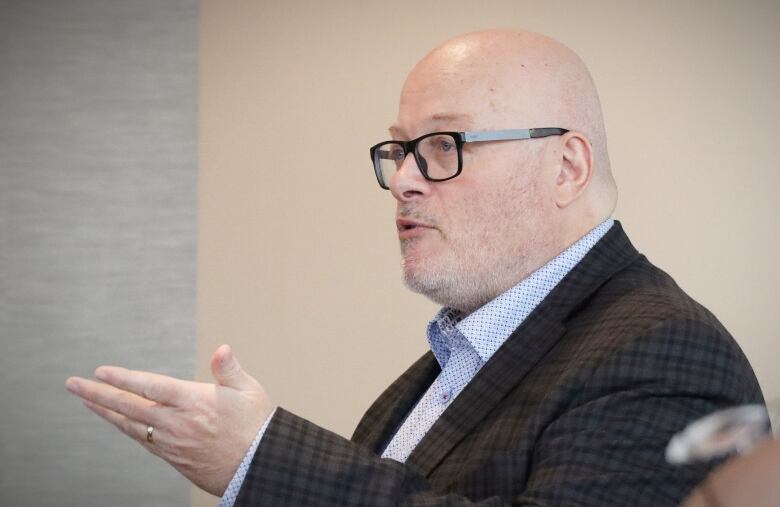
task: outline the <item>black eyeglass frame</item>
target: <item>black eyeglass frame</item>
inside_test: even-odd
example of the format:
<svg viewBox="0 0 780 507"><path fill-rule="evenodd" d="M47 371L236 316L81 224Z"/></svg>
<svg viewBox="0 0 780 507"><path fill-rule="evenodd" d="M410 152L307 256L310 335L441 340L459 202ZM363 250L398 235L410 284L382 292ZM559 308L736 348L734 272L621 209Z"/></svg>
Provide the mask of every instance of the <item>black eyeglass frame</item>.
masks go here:
<svg viewBox="0 0 780 507"><path fill-rule="evenodd" d="M570 131L563 128L533 128L529 129L515 129L491 131L463 132L446 131L429 133L409 141L392 140L380 142L370 148L370 154L378 183L384 190L390 187L383 182L379 161L376 157L380 147L389 144L397 144L402 146L404 150L404 158L412 153L418 168L426 180L437 182L446 181L457 177L462 171L462 148L465 143L476 142L522 140L562 135ZM453 175L442 178L435 178L430 176L427 171L427 164L422 156L418 153L417 146L423 139L438 135L450 135L455 142L458 159L458 169Z"/></svg>

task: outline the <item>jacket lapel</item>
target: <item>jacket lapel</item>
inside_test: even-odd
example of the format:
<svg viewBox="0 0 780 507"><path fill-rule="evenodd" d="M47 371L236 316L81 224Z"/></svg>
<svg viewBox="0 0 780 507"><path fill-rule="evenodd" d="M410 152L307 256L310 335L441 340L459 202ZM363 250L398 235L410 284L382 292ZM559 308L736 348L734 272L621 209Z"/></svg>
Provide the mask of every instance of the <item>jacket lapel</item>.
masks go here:
<svg viewBox="0 0 780 507"><path fill-rule="evenodd" d="M427 477L441 461L528 373L564 335L566 320L592 293L639 255L624 233L619 223L615 222L613 227L508 338L436 422L410 456L408 462L418 468ZM435 378L430 378L424 388L415 392L414 396L402 396L404 403L395 404L397 411L408 410ZM382 436L385 440L391 436L385 433L394 431L407 412L393 416L394 425L385 425Z"/></svg>
<svg viewBox="0 0 780 507"><path fill-rule="evenodd" d="M388 442L413 406L433 382L440 371L440 366L430 350L419 359L391 385L386 389L367 411L356 428L351 438L354 442L364 445L376 453L381 453Z"/></svg>

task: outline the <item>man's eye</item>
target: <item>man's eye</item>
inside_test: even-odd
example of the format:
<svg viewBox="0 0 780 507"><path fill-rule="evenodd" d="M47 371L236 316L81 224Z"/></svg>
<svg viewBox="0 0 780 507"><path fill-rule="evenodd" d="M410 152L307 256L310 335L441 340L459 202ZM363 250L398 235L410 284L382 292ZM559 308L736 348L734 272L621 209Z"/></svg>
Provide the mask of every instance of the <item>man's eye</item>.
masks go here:
<svg viewBox="0 0 780 507"><path fill-rule="evenodd" d="M450 139L446 138L438 138L435 143L437 150L444 152L448 152L455 149L455 145Z"/></svg>

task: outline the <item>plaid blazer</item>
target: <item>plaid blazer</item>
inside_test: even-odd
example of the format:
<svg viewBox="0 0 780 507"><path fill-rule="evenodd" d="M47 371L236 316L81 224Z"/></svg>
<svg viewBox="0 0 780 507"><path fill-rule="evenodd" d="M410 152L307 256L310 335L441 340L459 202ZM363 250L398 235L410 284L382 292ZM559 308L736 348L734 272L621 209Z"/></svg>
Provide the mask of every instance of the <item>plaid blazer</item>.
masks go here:
<svg viewBox="0 0 780 507"><path fill-rule="evenodd" d="M445 505L632 506L676 506L715 464L675 467L666 464L663 451L671 436L691 421L714 410L735 404L764 402L754 373L735 341L711 313L687 296L667 274L655 267L636 251L617 222L497 351L440 417L404 464L377 457L410 410L440 371L432 353L425 354L388 388L368 410L350 441L279 408L264 436L237 499L236 506L434 506Z"/></svg>

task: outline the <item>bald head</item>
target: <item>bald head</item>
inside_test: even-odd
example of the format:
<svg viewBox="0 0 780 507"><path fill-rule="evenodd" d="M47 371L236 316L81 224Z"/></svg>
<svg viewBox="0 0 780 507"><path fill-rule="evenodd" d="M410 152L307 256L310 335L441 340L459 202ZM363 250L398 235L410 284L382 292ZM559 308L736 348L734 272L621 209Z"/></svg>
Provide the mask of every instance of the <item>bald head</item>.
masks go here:
<svg viewBox="0 0 780 507"><path fill-rule="evenodd" d="M394 140L412 140L435 132L488 131L534 128L564 128L569 132L534 139L466 143L456 148L448 138L427 137L432 156L460 156L461 174L445 181L429 182L417 164L420 157L402 157L387 182L398 203L397 216L406 285L439 303L468 312L495 298L563 251L611 214L617 197L610 171L603 122L598 97L587 69L577 55L558 42L535 33L494 30L461 35L437 47L412 69L403 87L397 121L390 129Z"/></svg>
<svg viewBox="0 0 780 507"><path fill-rule="evenodd" d="M435 95L445 93L454 96L461 110L477 116L472 127L481 130L512 128L561 127L582 133L592 146L593 166L592 179L584 197L590 206L597 208L594 220L606 218L614 210L617 194L610 167L604 123L599 98L589 71L577 54L562 44L548 37L531 32L508 30L488 30L460 35L440 45L423 58L411 71L402 91L401 111L405 102L425 103L437 108Z"/></svg>

